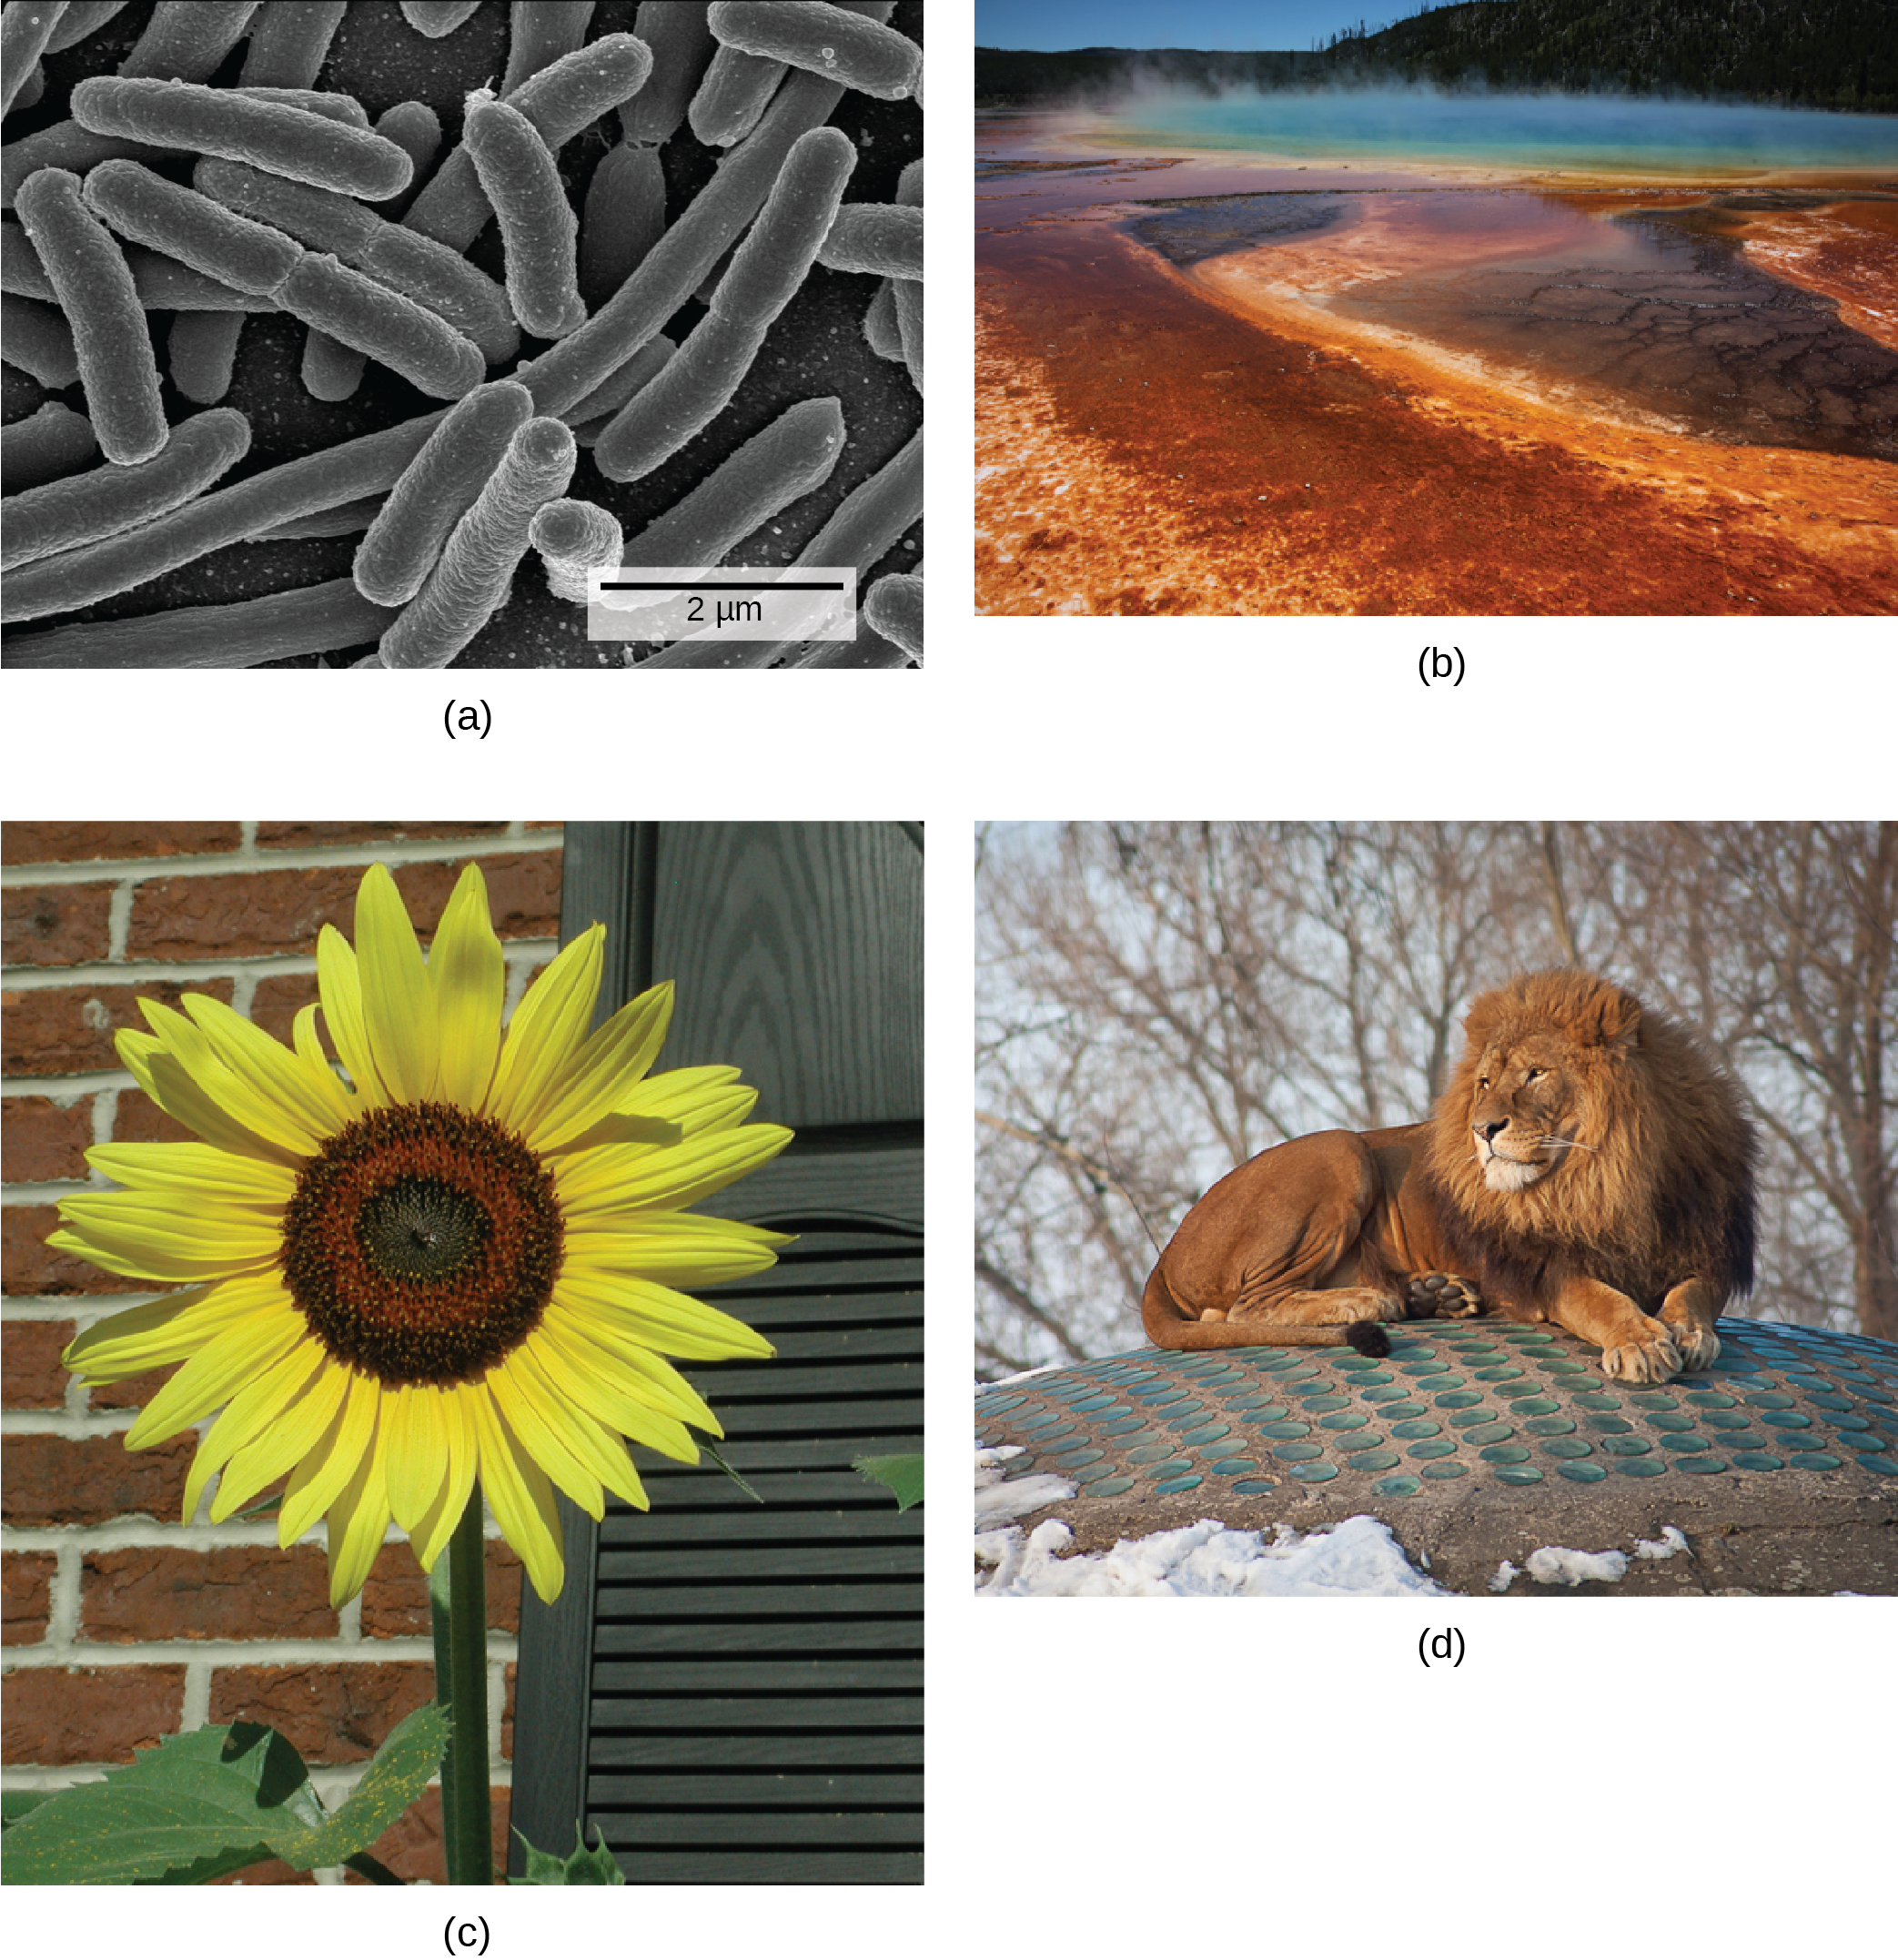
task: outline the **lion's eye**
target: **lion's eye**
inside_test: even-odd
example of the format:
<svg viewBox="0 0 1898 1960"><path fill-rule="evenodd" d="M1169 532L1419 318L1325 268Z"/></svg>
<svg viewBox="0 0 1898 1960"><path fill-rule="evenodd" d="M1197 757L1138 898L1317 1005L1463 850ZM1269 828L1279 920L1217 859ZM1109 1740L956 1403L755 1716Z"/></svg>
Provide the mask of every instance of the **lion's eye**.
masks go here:
<svg viewBox="0 0 1898 1960"><path fill-rule="evenodd" d="M1487 1091L1490 1085L1489 1078L1486 1076L1479 1076L1477 1083L1477 1086L1479 1091Z"/></svg>
<svg viewBox="0 0 1898 1960"><path fill-rule="evenodd" d="M1526 1071L1524 1077L1525 1084L1534 1082L1545 1075L1546 1071L1540 1067L1531 1067Z"/></svg>

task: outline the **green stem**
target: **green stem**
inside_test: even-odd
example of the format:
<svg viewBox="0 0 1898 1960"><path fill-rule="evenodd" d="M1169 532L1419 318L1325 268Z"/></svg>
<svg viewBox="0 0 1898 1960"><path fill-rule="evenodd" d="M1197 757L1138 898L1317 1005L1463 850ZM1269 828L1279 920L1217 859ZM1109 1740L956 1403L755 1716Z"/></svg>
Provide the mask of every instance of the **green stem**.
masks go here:
<svg viewBox="0 0 1898 1960"><path fill-rule="evenodd" d="M448 1710L452 1726L442 1771L444 1842L449 1881L452 1884L493 1884L488 1733L483 1520L481 1491L477 1482L444 1557L439 1559L429 1579L438 1702Z"/></svg>

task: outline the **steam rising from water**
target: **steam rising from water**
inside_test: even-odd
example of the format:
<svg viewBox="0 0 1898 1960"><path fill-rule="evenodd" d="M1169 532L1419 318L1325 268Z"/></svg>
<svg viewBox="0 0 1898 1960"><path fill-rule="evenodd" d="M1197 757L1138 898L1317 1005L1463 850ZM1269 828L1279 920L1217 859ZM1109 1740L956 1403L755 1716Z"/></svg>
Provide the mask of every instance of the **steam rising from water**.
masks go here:
<svg viewBox="0 0 1898 1960"><path fill-rule="evenodd" d="M1156 82L1142 87L1098 117L1098 138L1113 146L1260 153L1305 157L1427 157L1550 167L1625 170L1645 167L1677 171L1898 168L1898 116L1856 116L1740 104L1600 95L1448 93L1426 85L1278 91L1235 90L1213 98Z"/></svg>

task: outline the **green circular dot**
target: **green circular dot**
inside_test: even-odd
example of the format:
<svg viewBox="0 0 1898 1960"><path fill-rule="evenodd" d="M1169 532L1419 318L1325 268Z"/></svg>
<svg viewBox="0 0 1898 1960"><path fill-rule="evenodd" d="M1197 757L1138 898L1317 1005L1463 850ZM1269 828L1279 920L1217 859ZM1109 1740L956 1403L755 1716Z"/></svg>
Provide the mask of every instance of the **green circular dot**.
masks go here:
<svg viewBox="0 0 1898 1960"><path fill-rule="evenodd" d="M1205 1444L1216 1442L1230 1434L1230 1426L1223 1422L1214 1422L1186 1430L1180 1436L1183 1444L1201 1449Z"/></svg>
<svg viewBox="0 0 1898 1960"><path fill-rule="evenodd" d="M1533 1419L1523 1425L1525 1433L1538 1437L1566 1435L1573 1432L1577 1427L1572 1419L1562 1416L1545 1416Z"/></svg>
<svg viewBox="0 0 1898 1960"><path fill-rule="evenodd" d="M1616 1395L1603 1391L1584 1391L1574 1394L1571 1398L1572 1405L1585 1409L1611 1414L1621 1407L1620 1401Z"/></svg>
<svg viewBox="0 0 1898 1960"><path fill-rule="evenodd" d="M1682 1458L1673 1467L1686 1473L1701 1474L1716 1474L1725 1471L1728 1466L1724 1460L1710 1456Z"/></svg>
<svg viewBox="0 0 1898 1960"><path fill-rule="evenodd" d="M1765 1409L1789 1409L1794 1407L1794 1399L1792 1396L1777 1390L1763 1390L1750 1394L1744 1399L1751 1407Z"/></svg>
<svg viewBox="0 0 1898 1960"><path fill-rule="evenodd" d="M1613 1416L1592 1414L1585 1417L1585 1424L1590 1430L1602 1434L1623 1434L1631 1433L1631 1425L1622 1418Z"/></svg>
<svg viewBox="0 0 1898 1960"><path fill-rule="evenodd" d="M1403 1453L1412 1459L1434 1459L1454 1454L1457 1445L1453 1440L1447 1439L1434 1440L1427 1440L1412 1443Z"/></svg>
<svg viewBox="0 0 1898 1960"><path fill-rule="evenodd" d="M1482 1460L1501 1464L1520 1464L1527 1460L1530 1452L1524 1447L1512 1444L1502 1444L1482 1450L1481 1454Z"/></svg>
<svg viewBox="0 0 1898 1960"><path fill-rule="evenodd" d="M1281 1401L1273 1401L1266 1404L1254 1412L1248 1414L1243 1419L1245 1427L1261 1428L1267 1422L1284 1420L1288 1415L1288 1405Z"/></svg>
<svg viewBox="0 0 1898 1960"><path fill-rule="evenodd" d="M1380 1432L1374 1430L1341 1433L1332 1439L1332 1447L1341 1453L1351 1454L1380 1447L1386 1440Z"/></svg>
<svg viewBox="0 0 1898 1960"><path fill-rule="evenodd" d="M1236 1494L1257 1494L1270 1491L1277 1487L1270 1480L1265 1479L1254 1481L1236 1483L1233 1488Z"/></svg>
<svg viewBox="0 0 1898 1960"><path fill-rule="evenodd" d="M1194 1471L1195 1468L1189 1459L1176 1457L1169 1457L1163 1461L1146 1467L1145 1472L1150 1479L1162 1480Z"/></svg>
<svg viewBox="0 0 1898 1960"><path fill-rule="evenodd" d="M1309 1435L1311 1426L1303 1422L1287 1420L1255 1425L1265 1437L1278 1439L1300 1439Z"/></svg>
<svg viewBox="0 0 1898 1960"><path fill-rule="evenodd" d="M1088 1494L1097 1496L1115 1496L1126 1493L1136 1486L1136 1479L1123 1474L1106 1479L1093 1486Z"/></svg>
<svg viewBox="0 0 1898 1960"><path fill-rule="evenodd" d="M1170 1443L1147 1443L1130 1448L1125 1453L1128 1461L1139 1464L1148 1464L1172 1458L1174 1446Z"/></svg>
<svg viewBox="0 0 1898 1960"><path fill-rule="evenodd" d="M1064 1472L1078 1484L1095 1486L1102 1480L1120 1472L1121 1467L1111 1460L1104 1460L1069 1470Z"/></svg>
<svg viewBox="0 0 1898 1960"><path fill-rule="evenodd" d="M1667 1435L1661 1438L1662 1449L1678 1455L1701 1453L1710 1450L1711 1446L1708 1438L1696 1434Z"/></svg>
<svg viewBox="0 0 1898 1960"><path fill-rule="evenodd" d="M1097 1448L1085 1448L1077 1450L1065 1450L1055 1453L1050 1460L1054 1463L1071 1472L1074 1468L1098 1462L1105 1453Z"/></svg>
<svg viewBox="0 0 1898 1960"><path fill-rule="evenodd" d="M1426 1419L1415 1419L1395 1423L1390 1433L1400 1439L1408 1440L1438 1436L1441 1434L1441 1425L1434 1421Z"/></svg>
<svg viewBox="0 0 1898 1960"><path fill-rule="evenodd" d="M1337 1465L1322 1461L1294 1463L1289 1473L1293 1478L1302 1482L1325 1482L1336 1478L1339 1471Z"/></svg>
<svg viewBox="0 0 1898 1960"><path fill-rule="evenodd" d="M1790 1460L1793 1468L1809 1470L1828 1470L1842 1468L1842 1462L1838 1457L1819 1450L1793 1454Z"/></svg>
<svg viewBox="0 0 1898 1960"><path fill-rule="evenodd" d="M1385 1450L1377 1450L1355 1456L1349 1467L1358 1470L1374 1471L1387 1470L1396 1467L1401 1460L1395 1452Z"/></svg>
<svg viewBox="0 0 1898 1960"><path fill-rule="evenodd" d="M1593 1454L1591 1445L1582 1439L1556 1437L1546 1441L1541 1445L1544 1455L1560 1459L1579 1459Z"/></svg>
<svg viewBox="0 0 1898 1960"><path fill-rule="evenodd" d="M1543 1471L1531 1465L1499 1465L1492 1471L1494 1480L1509 1485L1528 1485L1540 1482L1543 1479Z"/></svg>
<svg viewBox="0 0 1898 1960"><path fill-rule="evenodd" d="M1646 1456L1653 1448L1647 1440L1635 1436L1618 1437L1610 1436L1602 1439L1599 1447L1603 1454L1617 1458L1638 1458Z"/></svg>
<svg viewBox="0 0 1898 1960"><path fill-rule="evenodd" d="M1801 1430L1812 1427L1810 1418L1796 1410L1773 1409L1761 1410L1756 1419L1760 1423L1772 1428L1784 1430Z"/></svg>
<svg viewBox="0 0 1898 1960"><path fill-rule="evenodd" d="M1462 1410L1479 1407L1483 1400L1482 1395L1477 1391L1460 1390L1436 1396L1434 1399L1435 1406L1444 1409Z"/></svg>
<svg viewBox="0 0 1898 1960"><path fill-rule="evenodd" d="M1561 1462L1557 1467L1559 1476L1570 1481L1591 1484L1605 1480L1608 1471L1602 1467L1593 1462Z"/></svg>
<svg viewBox="0 0 1898 1960"><path fill-rule="evenodd" d="M1870 1419L1856 1413L1844 1413L1834 1417L1832 1426L1837 1431L1846 1435L1871 1430Z"/></svg>
<svg viewBox="0 0 1898 1960"><path fill-rule="evenodd" d="M1373 1487L1374 1494L1390 1496L1416 1494L1421 1488L1420 1480L1417 1477L1406 1476L1395 1476L1380 1479Z"/></svg>
<svg viewBox="0 0 1898 1960"><path fill-rule="evenodd" d="M1858 1467L1879 1475L1898 1477L1898 1458L1888 1454L1873 1453L1860 1456L1857 1460Z"/></svg>
<svg viewBox="0 0 1898 1960"><path fill-rule="evenodd" d="M1318 1459L1324 1454L1321 1447L1316 1443L1293 1441L1278 1445L1272 1452L1274 1458L1285 1462L1303 1462Z"/></svg>
<svg viewBox="0 0 1898 1960"><path fill-rule="evenodd" d="M1782 1458L1766 1452L1752 1451L1733 1452L1731 1460L1739 1467L1750 1470L1766 1471L1780 1470L1784 1467Z"/></svg>
<svg viewBox="0 0 1898 1960"><path fill-rule="evenodd" d="M1361 1399L1370 1404L1378 1405L1408 1400L1409 1390L1393 1386L1371 1388L1364 1391Z"/></svg>
<svg viewBox="0 0 1898 1960"><path fill-rule="evenodd" d="M1520 1418L1555 1414L1560 1411L1560 1404L1541 1396L1511 1400L1511 1413Z"/></svg>
<svg viewBox="0 0 1898 1960"><path fill-rule="evenodd" d="M1216 1440L1195 1446L1201 1460L1209 1464L1221 1462L1226 1459L1239 1455L1255 1445L1234 1438L1228 1438L1223 1440Z"/></svg>
<svg viewBox="0 0 1898 1960"><path fill-rule="evenodd" d="M1075 1400L1069 1406L1076 1412L1093 1413L1116 1405L1118 1398L1111 1394L1098 1394Z"/></svg>
<svg viewBox="0 0 1898 1960"><path fill-rule="evenodd" d="M1320 1427L1328 1431L1353 1431L1366 1428L1370 1419L1364 1414L1353 1412L1327 1414L1322 1419Z"/></svg>
<svg viewBox="0 0 1898 1960"><path fill-rule="evenodd" d="M1334 1393L1320 1396L1302 1399L1300 1407L1314 1413L1347 1409L1350 1405L1350 1398Z"/></svg>
<svg viewBox="0 0 1898 1960"><path fill-rule="evenodd" d="M1616 1461L1614 1468L1620 1475L1641 1478L1665 1475L1667 1465L1662 1461L1651 1459L1626 1459Z"/></svg>
<svg viewBox="0 0 1898 1960"><path fill-rule="evenodd" d="M1155 1486L1156 1494L1176 1494L1194 1489L1201 1483L1202 1478L1197 1472L1170 1479Z"/></svg>
<svg viewBox="0 0 1898 1960"><path fill-rule="evenodd" d="M1504 1442L1516 1432L1510 1423L1499 1421L1489 1421L1467 1428L1463 1432L1463 1440L1479 1444L1492 1444Z"/></svg>
<svg viewBox="0 0 1898 1960"><path fill-rule="evenodd" d="M1734 1398L1715 1391L1701 1389L1691 1392L1687 1398L1697 1409L1731 1409L1734 1405Z"/></svg>
<svg viewBox="0 0 1898 1960"><path fill-rule="evenodd" d="M1465 1476L1469 1467L1459 1461L1433 1462L1423 1469L1422 1475L1425 1479L1437 1481L1449 1480Z"/></svg>
<svg viewBox="0 0 1898 1960"><path fill-rule="evenodd" d="M1482 1381L1496 1381L1522 1377L1523 1370L1519 1367L1504 1365L1482 1369L1477 1371L1474 1379Z"/></svg>
<svg viewBox="0 0 1898 1960"><path fill-rule="evenodd" d="M1240 1459L1225 1459L1211 1467L1213 1474L1224 1477L1236 1478L1256 1476L1259 1468L1257 1460Z"/></svg>
<svg viewBox="0 0 1898 1960"><path fill-rule="evenodd" d="M1730 1409L1710 1409L1701 1413L1700 1421L1703 1427L1723 1432L1747 1430L1752 1419L1744 1411Z"/></svg>
<svg viewBox="0 0 1898 1960"><path fill-rule="evenodd" d="M1022 1431L1037 1431L1067 1420L1064 1412L1045 1410L1019 1419L1014 1426Z"/></svg>

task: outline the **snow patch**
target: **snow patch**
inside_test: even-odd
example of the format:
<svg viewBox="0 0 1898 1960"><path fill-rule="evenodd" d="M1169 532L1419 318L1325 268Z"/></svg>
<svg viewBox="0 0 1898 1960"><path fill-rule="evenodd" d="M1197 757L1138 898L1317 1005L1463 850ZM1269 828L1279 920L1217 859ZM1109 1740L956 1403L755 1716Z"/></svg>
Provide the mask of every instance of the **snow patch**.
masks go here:
<svg viewBox="0 0 1898 1960"><path fill-rule="evenodd" d="M1627 1554L1615 1551L1593 1553L1566 1548L1542 1547L1529 1554L1526 1570L1530 1580L1542 1583L1558 1583L1572 1586L1590 1581L1616 1581L1624 1576L1628 1562Z"/></svg>
<svg viewBox="0 0 1898 1960"><path fill-rule="evenodd" d="M1004 1483L1005 1462L1024 1453L1021 1446L1001 1446L975 1450L975 1522L978 1531L985 1526L995 1526L1043 1507L1075 1496L1077 1486L1055 1475L1041 1473Z"/></svg>
<svg viewBox="0 0 1898 1960"><path fill-rule="evenodd" d="M1072 1530L1059 1520L1046 1520L1026 1535L1015 1525L976 1536L977 1593L985 1596L1438 1596L1446 1591L1412 1566L1383 1521L1360 1514L1330 1528L1302 1534L1280 1523L1268 1541L1259 1531L1229 1530L1214 1519L1134 1540L1122 1540L1106 1552L1063 1556L1073 1542Z"/></svg>
<svg viewBox="0 0 1898 1960"><path fill-rule="evenodd" d="M1660 1540L1638 1540L1636 1545L1636 1557L1645 1560L1657 1560L1668 1558L1690 1549L1683 1533L1671 1524L1663 1527Z"/></svg>
<svg viewBox="0 0 1898 1960"><path fill-rule="evenodd" d="M1489 1588L1492 1592L1500 1593L1506 1591L1515 1577L1519 1576L1519 1569L1511 1562L1506 1560L1500 1563L1497 1571L1488 1582Z"/></svg>

